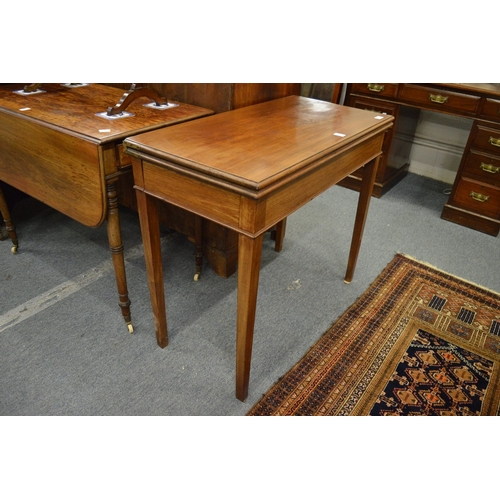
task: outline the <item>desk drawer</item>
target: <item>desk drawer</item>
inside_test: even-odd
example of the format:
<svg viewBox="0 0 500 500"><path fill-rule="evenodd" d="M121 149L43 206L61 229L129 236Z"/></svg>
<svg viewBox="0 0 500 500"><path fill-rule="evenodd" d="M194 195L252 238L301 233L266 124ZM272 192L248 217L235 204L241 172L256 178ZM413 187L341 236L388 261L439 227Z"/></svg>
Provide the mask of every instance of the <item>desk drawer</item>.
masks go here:
<svg viewBox="0 0 500 500"><path fill-rule="evenodd" d="M360 93L374 96L387 97L396 97L398 89L398 84L390 83L384 83L380 84L376 83L356 83L352 85L352 93Z"/></svg>
<svg viewBox="0 0 500 500"><path fill-rule="evenodd" d="M429 109L446 112L474 114L477 113L480 101L480 97L448 91L440 90L435 88L408 84L404 84L401 89L400 98L410 103Z"/></svg>
<svg viewBox="0 0 500 500"><path fill-rule="evenodd" d="M456 191L452 201L458 206L479 214L496 219L500 219L500 189L494 187L473 182L462 178Z"/></svg>
<svg viewBox="0 0 500 500"><path fill-rule="evenodd" d="M473 143L472 147L475 147L483 149L500 156L500 129L493 128L489 127L476 123L473 126Z"/></svg>
<svg viewBox="0 0 500 500"><path fill-rule="evenodd" d="M482 115L486 118L492 119L492 120L500 122L500 100L490 99L492 98L487 98L483 104Z"/></svg>
<svg viewBox="0 0 500 500"><path fill-rule="evenodd" d="M463 170L462 175L466 177L470 177L479 181L482 182L500 187L500 157L492 156L475 151L470 151L466 159Z"/></svg>
<svg viewBox="0 0 500 500"><path fill-rule="evenodd" d="M395 117L397 110L397 105L375 99L371 99L363 97L359 97L351 96L349 105L356 108L370 111L382 114L387 114Z"/></svg>

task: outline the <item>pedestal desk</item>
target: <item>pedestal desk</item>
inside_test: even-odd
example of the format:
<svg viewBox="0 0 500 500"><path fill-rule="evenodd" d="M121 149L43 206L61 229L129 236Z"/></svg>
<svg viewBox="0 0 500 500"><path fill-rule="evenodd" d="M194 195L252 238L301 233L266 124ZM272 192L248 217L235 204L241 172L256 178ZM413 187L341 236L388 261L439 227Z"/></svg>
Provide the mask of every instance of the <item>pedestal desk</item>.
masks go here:
<svg viewBox="0 0 500 500"><path fill-rule="evenodd" d="M364 165L364 177L359 199L345 281L350 282L353 276L374 181L378 157L381 153L384 134L392 125L393 117L296 96L279 99L215 115L171 128L138 135L124 140L126 151L133 158L133 168L157 340L160 347L165 347L168 341L157 201L164 200L238 232L238 285L236 351L236 397L242 401L247 398L263 235L265 231L324 191Z"/></svg>
<svg viewBox="0 0 500 500"><path fill-rule="evenodd" d="M131 160L123 151L122 141L129 136L212 114L211 110L181 103L171 102L165 107L142 97L134 101L120 115L107 115L108 108L116 108L124 94L122 90L102 85L44 84L36 90L25 92L22 84L0 85L0 180L18 189L87 226L98 227L106 220L109 243L114 266L121 310L130 331L133 331L124 262L116 189L117 179L123 175L131 175Z"/></svg>
<svg viewBox="0 0 500 500"><path fill-rule="evenodd" d="M353 83L347 85L345 104L356 108L374 110L395 116L395 125L392 132L387 135L375 185L374 194L380 197L407 174L412 138L416 128L420 109L440 112L473 119L472 129L461 160L449 199L443 209L442 218L497 237L500 227L500 84L443 84ZM361 180L361 172L355 172L341 184L358 190Z"/></svg>

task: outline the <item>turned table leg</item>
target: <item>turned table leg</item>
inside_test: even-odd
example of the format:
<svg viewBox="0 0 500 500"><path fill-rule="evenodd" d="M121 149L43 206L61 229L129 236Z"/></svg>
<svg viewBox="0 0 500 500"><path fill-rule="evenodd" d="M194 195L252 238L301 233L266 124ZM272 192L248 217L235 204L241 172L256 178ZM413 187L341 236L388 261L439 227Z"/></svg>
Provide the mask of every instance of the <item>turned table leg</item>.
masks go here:
<svg viewBox="0 0 500 500"><path fill-rule="evenodd" d="M201 216L194 214L194 231L195 253L195 261L196 271L194 277L194 281L198 281L201 274L203 263L203 220Z"/></svg>
<svg viewBox="0 0 500 500"><path fill-rule="evenodd" d="M128 328L129 332L133 333L133 326L131 321L130 304L127 287L122 238L119 215L117 193L115 180L107 181L107 228L109 247L112 257L119 298L119 305Z"/></svg>
<svg viewBox="0 0 500 500"><path fill-rule="evenodd" d="M1 187L0 188L0 211L8 233L13 245L11 250L13 254L17 253L18 245L18 240L14 225L12 222L10 213Z"/></svg>

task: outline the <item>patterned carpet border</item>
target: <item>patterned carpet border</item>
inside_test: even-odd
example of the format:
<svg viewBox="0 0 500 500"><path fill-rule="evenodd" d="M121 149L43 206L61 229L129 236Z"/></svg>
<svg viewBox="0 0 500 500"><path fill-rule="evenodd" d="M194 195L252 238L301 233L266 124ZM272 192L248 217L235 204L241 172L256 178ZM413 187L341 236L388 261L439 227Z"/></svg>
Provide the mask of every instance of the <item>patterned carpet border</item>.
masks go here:
<svg viewBox="0 0 500 500"><path fill-rule="evenodd" d="M382 415L499 415L500 396L500 294L454 276L405 255L397 254L370 287L329 329L297 364L274 385L249 412L249 416L280 415L323 415L327 416Z"/></svg>

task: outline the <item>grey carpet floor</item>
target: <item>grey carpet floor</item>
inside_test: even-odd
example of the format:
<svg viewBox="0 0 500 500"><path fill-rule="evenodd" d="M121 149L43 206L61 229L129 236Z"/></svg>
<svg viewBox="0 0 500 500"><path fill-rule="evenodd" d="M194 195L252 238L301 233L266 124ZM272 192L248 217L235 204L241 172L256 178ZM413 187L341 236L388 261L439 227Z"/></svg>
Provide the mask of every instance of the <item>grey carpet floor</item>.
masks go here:
<svg viewBox="0 0 500 500"><path fill-rule="evenodd" d="M170 345L161 350L156 344L137 214L122 209L121 218L129 288L135 332L129 335L120 313L105 227L89 229L31 199L21 201L13 211L21 246L17 255L11 254L9 240L0 243L0 415L101 415L230 416L244 415L261 396L283 374L296 363L332 322L360 296L398 251L404 253L458 276L500 293L499 239L443 220L439 217L447 196L442 192L450 186L412 173L381 199L373 198L353 283L343 283L358 193L335 186L289 217L283 252L275 253L270 238L265 238L260 280L249 395L243 404L234 397L235 357L236 275L224 280L205 265L201 279L194 283L193 245L181 235L165 232L162 238Z"/></svg>

